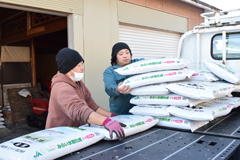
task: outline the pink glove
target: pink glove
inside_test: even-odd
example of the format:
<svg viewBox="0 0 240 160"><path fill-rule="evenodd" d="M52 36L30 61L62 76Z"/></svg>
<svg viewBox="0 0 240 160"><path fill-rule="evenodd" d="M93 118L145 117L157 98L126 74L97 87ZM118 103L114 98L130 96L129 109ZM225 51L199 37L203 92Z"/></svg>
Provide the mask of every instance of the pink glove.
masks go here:
<svg viewBox="0 0 240 160"><path fill-rule="evenodd" d="M117 121L113 120L108 117L109 118L106 118L102 124L109 132L109 134L112 140L113 136L113 133L114 131L117 136L119 140L120 141L124 139L125 138L125 134L123 128L121 127L126 127L126 125L122 123L120 123Z"/></svg>
<svg viewBox="0 0 240 160"><path fill-rule="evenodd" d="M117 116L117 114L113 113L112 112L110 117Z"/></svg>

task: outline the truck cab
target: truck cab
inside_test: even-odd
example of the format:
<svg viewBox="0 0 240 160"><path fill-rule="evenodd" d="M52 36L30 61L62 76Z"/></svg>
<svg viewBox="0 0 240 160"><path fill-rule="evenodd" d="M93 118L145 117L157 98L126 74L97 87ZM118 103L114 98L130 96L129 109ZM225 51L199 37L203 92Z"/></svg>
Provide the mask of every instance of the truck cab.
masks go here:
<svg viewBox="0 0 240 160"><path fill-rule="evenodd" d="M179 41L178 50L178 54L177 52L178 57L185 58L189 60L191 64L188 64L189 69L198 69L205 70L204 63L205 60L210 61L214 61L218 63L223 63L236 72L240 78L240 14L236 15L230 15L240 10L238 9L234 10L223 11L204 13L200 15L205 18L205 23L203 23L199 26L195 26L193 30L189 31L182 35Z"/></svg>

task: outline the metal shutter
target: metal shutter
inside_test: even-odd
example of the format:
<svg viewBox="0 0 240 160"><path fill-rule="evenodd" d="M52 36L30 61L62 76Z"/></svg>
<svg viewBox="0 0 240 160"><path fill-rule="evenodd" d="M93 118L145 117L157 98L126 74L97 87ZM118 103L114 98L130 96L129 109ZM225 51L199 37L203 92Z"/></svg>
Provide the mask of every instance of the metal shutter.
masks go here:
<svg viewBox="0 0 240 160"><path fill-rule="evenodd" d="M150 58L165 57L169 57L176 56L177 54L178 42L180 38L180 34L167 32L156 30L146 29L142 28L123 25L119 25L119 41L127 43L130 47L132 51L133 55L133 58L144 58L148 59Z"/></svg>

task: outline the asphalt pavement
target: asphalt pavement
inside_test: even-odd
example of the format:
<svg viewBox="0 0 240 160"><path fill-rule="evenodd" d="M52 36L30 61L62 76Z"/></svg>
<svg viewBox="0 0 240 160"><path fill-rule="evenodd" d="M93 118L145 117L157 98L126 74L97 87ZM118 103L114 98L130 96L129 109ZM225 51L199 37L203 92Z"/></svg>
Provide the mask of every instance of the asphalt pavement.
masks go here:
<svg viewBox="0 0 240 160"><path fill-rule="evenodd" d="M21 136L34 132L38 131L41 129L30 127L26 124L28 123L21 123L23 124L15 125L6 126L6 128L0 128L0 143L3 143L4 142L12 139Z"/></svg>

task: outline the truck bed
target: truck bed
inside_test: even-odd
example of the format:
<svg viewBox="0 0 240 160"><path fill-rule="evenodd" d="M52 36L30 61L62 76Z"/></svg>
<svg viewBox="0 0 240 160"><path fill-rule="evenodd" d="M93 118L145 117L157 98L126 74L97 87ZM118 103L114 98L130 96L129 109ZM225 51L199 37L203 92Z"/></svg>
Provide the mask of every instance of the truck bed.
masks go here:
<svg viewBox="0 0 240 160"><path fill-rule="evenodd" d="M140 159L153 160L165 159L174 160L179 159L177 160L192 159L196 160L211 159L229 159L230 157L233 159L239 159L239 152L240 140L229 138L193 133L163 129L155 127L146 131L126 138L122 142L116 141L105 141L103 140L93 145L81 150L72 153L58 159L65 160L73 160L77 159L98 160L117 159L119 160L123 159L140 160Z"/></svg>
<svg viewBox="0 0 240 160"><path fill-rule="evenodd" d="M66 160L85 159L97 160L116 159L192 159L196 160L209 159L240 159L240 108L237 108L227 115L216 119L192 133L191 131L158 127L154 127L148 130L126 138L122 141L105 141L103 140L93 145L78 151L71 153L58 159ZM21 124L17 126L11 126L5 129L0 129L0 143L32 132L38 131L39 129L30 127L25 124Z"/></svg>

